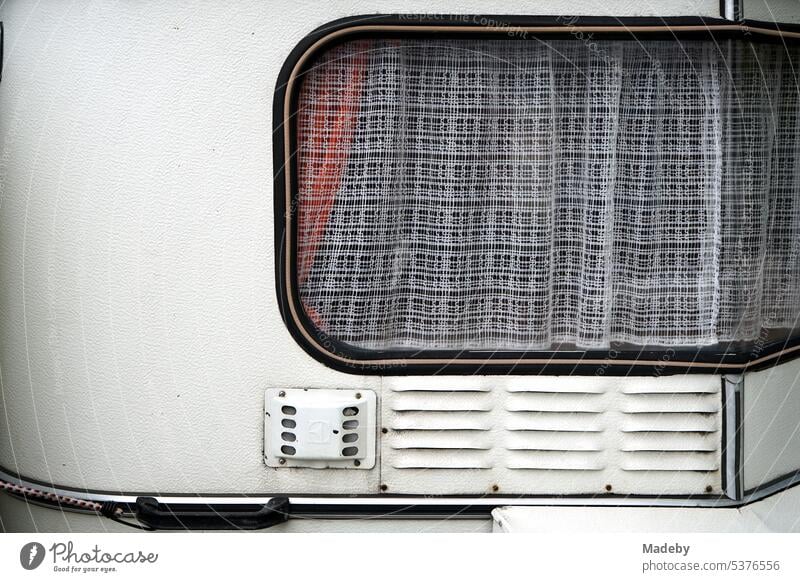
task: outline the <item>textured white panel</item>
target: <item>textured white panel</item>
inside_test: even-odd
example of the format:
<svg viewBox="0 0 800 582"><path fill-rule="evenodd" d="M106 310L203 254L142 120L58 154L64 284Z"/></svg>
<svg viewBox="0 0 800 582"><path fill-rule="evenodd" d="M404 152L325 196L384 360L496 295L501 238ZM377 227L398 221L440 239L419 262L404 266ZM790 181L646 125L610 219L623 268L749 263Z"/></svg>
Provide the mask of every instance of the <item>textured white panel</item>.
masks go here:
<svg viewBox="0 0 800 582"><path fill-rule="evenodd" d="M789 473L800 469L800 359L795 361L762 371L746 374L744 382L744 429L743 460L745 489L751 489Z"/></svg>
<svg viewBox="0 0 800 582"><path fill-rule="evenodd" d="M719 377L685 376L664 378L487 378L441 379L451 390L432 392L417 378L385 379L383 389L383 425L388 431L381 444L381 480L389 492L455 494L505 493L520 494L605 493L610 484L612 493L667 494L703 494L709 488L718 493L720 484L721 400ZM475 391L480 384L495 384L492 393Z"/></svg>
<svg viewBox="0 0 800 582"><path fill-rule="evenodd" d="M266 386L378 388L380 380L333 372L309 356L291 339L280 317L275 298L271 137L272 95L279 70L294 45L311 30L340 17L371 13L413 12L506 14L717 15L717 0L614 0L525 2L518 0L341 0L322 3L309 0L210 2L81 2L7 0L0 4L0 17L5 23L5 64L0 91L0 312L0 464L32 478L77 487L120 491L378 493L379 471L271 470L263 465L263 393ZM445 385L436 377L417 380L432 390ZM573 384L596 391L595 378ZM503 377L483 390L508 384Z"/></svg>
<svg viewBox="0 0 800 582"><path fill-rule="evenodd" d="M744 0L743 5L743 17L750 20L795 23L800 23L800 2L797 0Z"/></svg>

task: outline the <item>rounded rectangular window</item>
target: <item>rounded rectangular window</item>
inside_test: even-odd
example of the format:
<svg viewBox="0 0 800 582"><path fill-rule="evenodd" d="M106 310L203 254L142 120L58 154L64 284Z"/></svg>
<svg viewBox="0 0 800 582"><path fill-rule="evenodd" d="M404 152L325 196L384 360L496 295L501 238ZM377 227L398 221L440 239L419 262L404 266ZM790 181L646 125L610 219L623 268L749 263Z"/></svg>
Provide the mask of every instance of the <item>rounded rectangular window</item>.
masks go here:
<svg viewBox="0 0 800 582"><path fill-rule="evenodd" d="M717 21L614 25L584 19L554 20L545 25L471 25L416 22L343 26L313 36L288 65L276 101L279 231L279 279L284 317L306 349L342 369L485 371L583 372L603 366L619 373L738 370L793 354L800 310L800 107L797 34Z"/></svg>

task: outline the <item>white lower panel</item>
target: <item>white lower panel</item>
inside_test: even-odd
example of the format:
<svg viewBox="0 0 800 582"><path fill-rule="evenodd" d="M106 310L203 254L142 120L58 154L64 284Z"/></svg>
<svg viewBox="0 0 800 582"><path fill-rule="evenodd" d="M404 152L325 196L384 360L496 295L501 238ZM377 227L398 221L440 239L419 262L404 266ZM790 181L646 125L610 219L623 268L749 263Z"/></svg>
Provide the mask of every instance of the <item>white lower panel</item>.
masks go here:
<svg viewBox="0 0 800 582"><path fill-rule="evenodd" d="M744 389L744 433L743 460L745 489L755 488L796 470L800 469L800 359L758 372L749 373L745 376Z"/></svg>
<svg viewBox="0 0 800 582"><path fill-rule="evenodd" d="M680 376L660 378L524 378L436 378L436 383L424 378L384 378L382 422L386 432L381 440L381 480L386 492L402 494L697 494L720 493L721 379L715 376Z"/></svg>
<svg viewBox="0 0 800 582"><path fill-rule="evenodd" d="M631 533L638 532L657 533L680 532L706 533L800 532L800 487L796 486L758 502L739 508L709 508L593 507L507 507L495 509L492 513L494 520L494 531L506 533L561 533L590 531L594 533Z"/></svg>

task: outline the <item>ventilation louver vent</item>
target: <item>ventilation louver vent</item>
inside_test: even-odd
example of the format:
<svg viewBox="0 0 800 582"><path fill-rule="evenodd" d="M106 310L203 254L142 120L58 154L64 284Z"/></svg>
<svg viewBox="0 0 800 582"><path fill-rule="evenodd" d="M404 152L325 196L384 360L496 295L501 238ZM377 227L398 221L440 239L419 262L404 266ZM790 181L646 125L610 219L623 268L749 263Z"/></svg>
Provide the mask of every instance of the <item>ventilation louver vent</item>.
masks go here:
<svg viewBox="0 0 800 582"><path fill-rule="evenodd" d="M639 389L626 390L622 409L625 417L621 426L623 459L621 468L626 471L658 471L666 473L695 472L712 472L719 469L719 415L721 408L719 394L706 392L667 392Z"/></svg>
<svg viewBox="0 0 800 582"><path fill-rule="evenodd" d="M375 462L375 439L376 397L373 391L310 389L293 389L287 390L271 389L266 392L265 421L265 459L268 466L279 467L346 468L372 468Z"/></svg>
<svg viewBox="0 0 800 582"><path fill-rule="evenodd" d="M415 378L386 379L383 407L384 425L389 429L382 443L382 482L394 493L475 494L486 492L520 494L586 494L611 492L622 494L705 494L710 486L717 493L720 486L721 398L719 377L682 377L678 378L524 379L499 379L492 388L490 379L436 379L443 383L434 390Z"/></svg>
<svg viewBox="0 0 800 582"><path fill-rule="evenodd" d="M492 467L491 449L492 439L490 434L492 401L487 392L443 392L422 389L394 394L390 407L395 414L391 426L393 433L390 447L398 452L393 463L394 467L400 469L488 469Z"/></svg>

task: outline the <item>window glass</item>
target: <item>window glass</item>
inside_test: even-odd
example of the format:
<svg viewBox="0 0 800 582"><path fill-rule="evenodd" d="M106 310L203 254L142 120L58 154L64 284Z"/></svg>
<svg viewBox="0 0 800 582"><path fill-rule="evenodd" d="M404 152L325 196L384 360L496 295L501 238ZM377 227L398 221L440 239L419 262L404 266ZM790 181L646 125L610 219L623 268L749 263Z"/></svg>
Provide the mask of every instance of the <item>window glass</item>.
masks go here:
<svg viewBox="0 0 800 582"><path fill-rule="evenodd" d="M320 55L303 76L296 108L296 285L302 308L317 330L344 344L367 350L573 350L623 347L717 347L787 339L800 316L800 135L796 48L784 44L721 40L557 40L533 37L526 39L374 39L349 41Z"/></svg>

